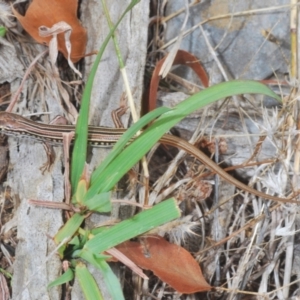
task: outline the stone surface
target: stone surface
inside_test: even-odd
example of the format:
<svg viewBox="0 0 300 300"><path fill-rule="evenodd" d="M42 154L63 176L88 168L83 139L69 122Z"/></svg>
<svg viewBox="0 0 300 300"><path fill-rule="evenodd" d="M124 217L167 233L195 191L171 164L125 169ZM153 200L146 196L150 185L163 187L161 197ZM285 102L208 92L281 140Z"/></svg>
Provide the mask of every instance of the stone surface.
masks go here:
<svg viewBox="0 0 300 300"><path fill-rule="evenodd" d="M189 51L198 57L210 74L211 83L216 83L224 80L223 76L220 75L220 71L216 65L207 46L201 30L198 25L203 24L202 27L210 42L212 47L216 47L215 52L222 65L227 71L228 76L233 79L253 79L258 80L265 79L271 76L275 73L282 74L288 72L289 56L289 7L274 10L271 8L289 4L288 0L254 1L245 1L241 0L235 1L214 0L210 1L203 1L194 7L190 9L190 16L185 31L195 26L196 30L184 37L179 48ZM178 35L184 18L184 13L168 22L165 37L167 43ZM183 1L170 1L167 6L166 15L173 13L184 7ZM261 32L265 30L270 31L278 40L280 45L267 41ZM208 19L224 15L228 16L225 18L221 18L211 21ZM233 13L243 12L243 15L236 16L232 16ZM259 12L255 13L255 11L265 8L265 12ZM247 11L254 11L253 13L247 13Z"/></svg>

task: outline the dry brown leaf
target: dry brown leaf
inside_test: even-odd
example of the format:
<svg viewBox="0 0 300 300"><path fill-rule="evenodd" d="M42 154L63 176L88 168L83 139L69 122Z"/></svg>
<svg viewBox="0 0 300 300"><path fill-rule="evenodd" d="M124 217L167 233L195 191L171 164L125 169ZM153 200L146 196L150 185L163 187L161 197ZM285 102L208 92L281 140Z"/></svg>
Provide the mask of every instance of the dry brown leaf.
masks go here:
<svg viewBox="0 0 300 300"><path fill-rule="evenodd" d="M72 62L78 62L85 54L87 38L86 30L81 25L77 17L77 12L78 0L33 0L26 12L25 16L20 15L13 7L13 12L25 30L39 43L48 45L52 37L41 37L39 34L39 27L44 26L50 28L55 24L64 21L72 27L72 32L70 38L72 48L71 51L71 58ZM64 34L60 33L57 37L58 41L58 50L63 53L64 57L69 58L65 44Z"/></svg>
<svg viewBox="0 0 300 300"><path fill-rule="evenodd" d="M164 238L157 236L153 237L143 238L142 243L128 241L119 245L116 248L141 268L150 270L163 281L167 283L180 293L189 294L198 292L211 290L211 286L206 281L202 274L201 270L198 264L188 251L181 247L167 242Z"/></svg>

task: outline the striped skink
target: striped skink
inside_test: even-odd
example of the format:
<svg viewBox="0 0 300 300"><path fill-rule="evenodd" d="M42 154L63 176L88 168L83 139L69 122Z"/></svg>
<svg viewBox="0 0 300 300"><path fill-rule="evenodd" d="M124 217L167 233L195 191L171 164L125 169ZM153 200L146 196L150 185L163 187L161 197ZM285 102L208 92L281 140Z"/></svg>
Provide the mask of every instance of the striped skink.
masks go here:
<svg viewBox="0 0 300 300"><path fill-rule="evenodd" d="M74 125L51 125L34 122L16 114L4 112L0 112L0 131L4 134L18 137L19 136L27 136L42 141L49 141L62 144L63 139L63 133L67 133L75 130ZM282 203L299 203L295 200L282 198L266 194L244 184L230 175L220 167L200 150L188 142L178 137L166 134L159 140L160 143L176 147L184 151L193 156L200 161L207 167L218 174L225 180L240 189L250 193L256 196ZM89 141L93 144L100 147L109 147L116 143L125 130L126 129L118 129L110 128L89 126Z"/></svg>

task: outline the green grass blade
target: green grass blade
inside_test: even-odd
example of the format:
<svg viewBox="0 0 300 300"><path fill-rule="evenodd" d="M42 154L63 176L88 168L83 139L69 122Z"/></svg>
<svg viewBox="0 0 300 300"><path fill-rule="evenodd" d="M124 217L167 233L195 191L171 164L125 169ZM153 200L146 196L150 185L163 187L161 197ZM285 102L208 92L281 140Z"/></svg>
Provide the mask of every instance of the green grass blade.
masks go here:
<svg viewBox="0 0 300 300"><path fill-rule="evenodd" d="M7 31L7 30L4 26L0 26L0 37L4 37Z"/></svg>
<svg viewBox="0 0 300 300"><path fill-rule="evenodd" d="M90 253L85 252L86 256L83 258L87 261L94 266L99 269L102 274L104 282L105 282L108 290L112 298L112 299L119 300L125 299L124 298L123 294L119 280L105 261L104 259L99 258L94 255Z"/></svg>
<svg viewBox="0 0 300 300"><path fill-rule="evenodd" d="M67 222L58 232L55 236L54 238L54 242L58 245L65 240L70 240L71 238L75 233L78 229L82 223L84 219L84 216L77 213L70 218ZM65 249L66 245L64 245L58 250L58 254L62 257L63 257L63 253Z"/></svg>
<svg viewBox="0 0 300 300"><path fill-rule="evenodd" d="M0 273L1 273L5 276L10 279L13 277L11 273L7 272L7 271L0 267Z"/></svg>
<svg viewBox="0 0 300 300"><path fill-rule="evenodd" d="M124 148L131 139L135 136L137 132L164 113L171 110L171 109L165 107L161 107L144 116L136 123L135 123L129 128L126 131L115 145L112 150L101 164L93 173L91 177L91 185L93 185L93 183L101 174L106 167L122 152Z"/></svg>
<svg viewBox="0 0 300 300"><path fill-rule="evenodd" d="M72 156L72 161L77 163L72 163L71 174L71 179L72 193L74 193L79 180L84 168L85 163L86 159L87 148L88 128L88 120L90 101L92 89L93 84L97 69L100 62L105 49L110 39L126 14L128 12L140 1L138 0L133 0L126 9L108 35L104 41L95 60L88 78L86 84L83 94L81 107L79 116L77 121L75 133L75 139L74 148Z"/></svg>
<svg viewBox="0 0 300 300"><path fill-rule="evenodd" d="M86 256L84 252L88 252L94 254L101 253L106 250L111 248L123 242L146 232L154 228L170 221L179 217L180 215L180 211L174 198L172 198L162 202L147 210L141 212L129 219L123 221L101 232L95 236L89 241L85 245L82 251L79 255L82 257Z"/></svg>
<svg viewBox="0 0 300 300"><path fill-rule="evenodd" d="M50 283L47 287L49 289L56 286L64 284L74 279L74 273L72 269L70 268L68 268L66 272L65 272L59 277L55 280Z"/></svg>
<svg viewBox="0 0 300 300"><path fill-rule="evenodd" d="M112 299L119 300L120 300L124 299L123 294L119 280L110 267L106 262L106 261L98 259L97 262L97 266L100 270L103 276L103 278L112 297Z"/></svg>
<svg viewBox="0 0 300 300"><path fill-rule="evenodd" d="M224 98L235 95L244 94L261 94L272 97L276 99L281 102L280 96L278 96L271 90L266 86L258 82L253 81L249 81L235 80L237 81L224 82L214 86L208 88L196 94L181 102L171 111L162 116L157 120L157 124L163 123L167 130L172 127L180 121L186 116L190 114L194 111L218 100Z"/></svg>
<svg viewBox="0 0 300 300"><path fill-rule="evenodd" d="M121 54L121 52L115 36L115 34L113 34L112 37L112 39L114 43L116 54L119 63L120 69L124 68L125 66L122 59ZM109 28L111 29L113 28L113 24L111 20L109 12L107 7L106 2L105 0L101 0L102 4L103 10L107 20Z"/></svg>
<svg viewBox="0 0 300 300"><path fill-rule="evenodd" d="M84 294L86 300L102 300L104 299L101 293L95 280L87 268L82 262L78 262L75 269L75 273L81 288Z"/></svg>
<svg viewBox="0 0 300 300"><path fill-rule="evenodd" d="M101 213L111 212L111 192L105 192L93 196L92 198L86 200L84 199L83 203L87 208L89 211L93 211Z"/></svg>

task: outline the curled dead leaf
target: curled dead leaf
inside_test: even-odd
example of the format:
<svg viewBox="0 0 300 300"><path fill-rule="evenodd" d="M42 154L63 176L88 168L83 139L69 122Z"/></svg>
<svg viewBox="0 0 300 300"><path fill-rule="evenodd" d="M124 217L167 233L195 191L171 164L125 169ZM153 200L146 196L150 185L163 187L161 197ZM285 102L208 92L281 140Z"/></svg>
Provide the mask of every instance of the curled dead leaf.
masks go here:
<svg viewBox="0 0 300 300"><path fill-rule="evenodd" d="M39 36L39 27L44 26L50 28L55 24L61 22L65 22L73 29L70 38L71 46L72 48L70 58L74 63L80 60L85 54L87 35L86 30L81 25L77 17L77 12L78 0L33 0L24 16L20 15L12 6L13 13L26 31L39 43L49 45L52 36L44 37ZM65 38L63 32L57 35L58 49L68 60L68 55Z"/></svg>
<svg viewBox="0 0 300 300"><path fill-rule="evenodd" d="M182 50L178 50L175 57L173 61L173 65L184 65L190 67L197 75L205 88L209 86L209 79L207 74L204 68L197 57L190 53L186 51ZM164 58L158 61L153 72L150 84L149 91L149 96L147 101L144 108L146 112L151 111L156 108L157 92L160 79L159 75L162 67L168 55L167 54Z"/></svg>

